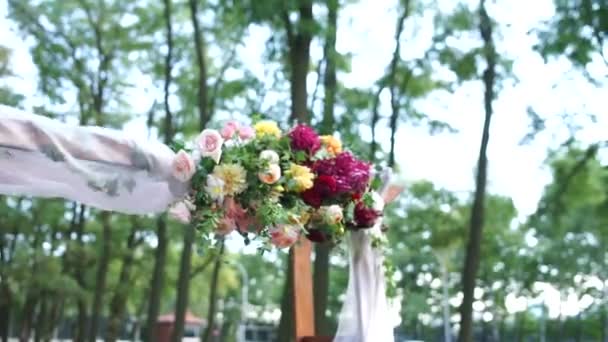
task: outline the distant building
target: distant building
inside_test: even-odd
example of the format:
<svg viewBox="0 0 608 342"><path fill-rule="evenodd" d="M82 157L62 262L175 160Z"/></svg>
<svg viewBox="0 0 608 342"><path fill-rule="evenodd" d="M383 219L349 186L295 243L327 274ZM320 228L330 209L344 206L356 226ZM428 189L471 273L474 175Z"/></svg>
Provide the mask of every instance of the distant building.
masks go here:
<svg viewBox="0 0 608 342"><path fill-rule="evenodd" d="M159 316L157 320L156 326L157 342L170 342L175 322L175 317L173 313ZM186 312L185 319L184 333L183 335L184 339L189 338L198 338L201 334L202 330L206 324L204 320L195 316L190 312Z"/></svg>

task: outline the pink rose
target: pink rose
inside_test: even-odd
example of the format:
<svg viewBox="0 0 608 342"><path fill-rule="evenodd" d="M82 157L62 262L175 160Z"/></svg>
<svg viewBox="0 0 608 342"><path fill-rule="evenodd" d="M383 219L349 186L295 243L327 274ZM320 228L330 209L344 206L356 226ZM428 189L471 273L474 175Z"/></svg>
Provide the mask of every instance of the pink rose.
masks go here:
<svg viewBox="0 0 608 342"><path fill-rule="evenodd" d="M248 140L252 139L255 135L255 132L253 128L249 126L243 126L238 129L239 137L243 140Z"/></svg>
<svg viewBox="0 0 608 342"><path fill-rule="evenodd" d="M221 157L222 150L221 149L224 141L221 135L217 130L209 129L205 129L199 136L196 141L199 150L202 157L211 157L218 164Z"/></svg>
<svg viewBox="0 0 608 342"><path fill-rule="evenodd" d="M227 217L234 219L236 219L246 215L246 212L239 203L238 204L232 196L229 196L224 199L224 211Z"/></svg>
<svg viewBox="0 0 608 342"><path fill-rule="evenodd" d="M221 131L221 136L226 140L232 139L235 133L239 130L239 126L238 122L234 121L228 121L224 126Z"/></svg>
<svg viewBox="0 0 608 342"><path fill-rule="evenodd" d="M219 222L216 229L216 233L220 235L227 235L233 231L234 231L236 226L235 221L231 218L227 217L223 217Z"/></svg>
<svg viewBox="0 0 608 342"><path fill-rule="evenodd" d="M189 181L196 172L196 167L194 161L190 155L186 152L184 150L180 150L176 155L173 160L172 165L172 173L175 178L183 182Z"/></svg>
<svg viewBox="0 0 608 342"><path fill-rule="evenodd" d="M267 169L263 171L258 173L258 177L260 181L266 184L273 184L277 182L281 177L281 170L279 166L280 165L274 164L270 164Z"/></svg>
<svg viewBox="0 0 608 342"><path fill-rule="evenodd" d="M279 248L286 248L291 246L297 242L301 229L294 225L286 225L288 224L269 229L269 232L271 239L272 244Z"/></svg>
<svg viewBox="0 0 608 342"><path fill-rule="evenodd" d="M171 217L180 222L186 224L190 223L191 219L191 214L190 210L188 206L185 202L178 202L169 209L168 213Z"/></svg>

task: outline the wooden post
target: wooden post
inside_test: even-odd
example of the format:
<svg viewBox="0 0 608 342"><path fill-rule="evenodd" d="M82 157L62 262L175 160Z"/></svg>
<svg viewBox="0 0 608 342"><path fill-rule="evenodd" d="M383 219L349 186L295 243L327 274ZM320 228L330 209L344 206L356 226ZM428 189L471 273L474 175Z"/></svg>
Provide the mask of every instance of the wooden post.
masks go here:
<svg viewBox="0 0 608 342"><path fill-rule="evenodd" d="M315 333L313 298L312 273L311 268L311 259L312 243L304 237L292 249L293 256L292 260L293 264L292 272L291 276L293 280L294 289L293 294L293 302L295 334L295 341L300 342L307 337L313 337Z"/></svg>

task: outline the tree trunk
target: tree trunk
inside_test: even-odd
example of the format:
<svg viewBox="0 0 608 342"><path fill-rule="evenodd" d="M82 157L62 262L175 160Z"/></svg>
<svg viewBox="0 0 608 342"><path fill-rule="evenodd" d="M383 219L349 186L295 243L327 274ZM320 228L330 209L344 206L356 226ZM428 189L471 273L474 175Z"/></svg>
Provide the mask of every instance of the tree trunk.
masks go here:
<svg viewBox="0 0 608 342"><path fill-rule="evenodd" d="M313 21L312 4L312 0L299 0L299 21L295 27L299 29L298 32L294 32L294 26L290 20L288 11L284 7L282 15L287 35L290 66L289 64L290 74L291 108L290 122L296 121L309 124L311 117L307 107L307 87L306 83L310 58L310 43L312 39L311 29ZM278 329L278 341L292 341L295 327L293 313L293 282L290 275L294 272L292 263L294 259L290 251L285 283L283 290L281 305L281 316Z"/></svg>
<svg viewBox="0 0 608 342"><path fill-rule="evenodd" d="M371 125L372 140L370 146L370 153L369 160L374 163L377 159L376 153L378 148L378 145L376 135L376 127L378 122L380 118L379 110L380 100L380 95L384 89L384 85L379 85L377 90L374 96L374 99L372 111Z"/></svg>
<svg viewBox="0 0 608 342"><path fill-rule="evenodd" d="M76 330L74 333L74 342L82 342L86 340L88 326L87 313L87 309L85 300L81 295L77 299L77 321ZM83 242L85 223L85 216L86 208L84 205L80 205L76 227L76 236L77 242L80 248L84 248L84 240ZM79 286L82 291L86 291L87 287L85 281L84 268L82 265L78 265L75 270L74 277Z"/></svg>
<svg viewBox="0 0 608 342"><path fill-rule="evenodd" d="M330 329L326 315L329 291L329 270L330 266L329 259L331 249L329 243L316 243L315 248L314 273L313 283L315 326L315 332L317 336L328 336L330 333Z"/></svg>
<svg viewBox="0 0 608 342"><path fill-rule="evenodd" d="M603 295L604 293L604 304L602 309L599 310L602 312L600 324L602 327L602 341L607 342L608 342L608 280L604 280Z"/></svg>
<svg viewBox="0 0 608 342"><path fill-rule="evenodd" d="M542 312L540 320L540 330L539 334L540 334L539 338L539 342L546 342L546 336L547 316L547 309L544 303L543 303L541 307L542 308Z"/></svg>
<svg viewBox="0 0 608 342"><path fill-rule="evenodd" d="M337 81L336 70L336 37L338 10L338 0L329 0L327 3L328 14L326 39L324 48L325 70L323 79L324 91L323 117L320 129L320 134L330 135L333 133L335 122L334 111ZM314 271L313 285L314 301L314 306L315 332L317 336L327 336L331 334L326 314L329 290L330 265L329 260L331 248L330 243L316 243L315 248Z"/></svg>
<svg viewBox="0 0 608 342"><path fill-rule="evenodd" d="M194 241L195 233L195 227L192 225L187 225L184 230L183 247L181 257L177 288L178 289L177 296L175 314L175 322L172 337L172 341L176 342L181 341L183 335L185 316L188 304L190 275L192 252L192 245ZM198 12L198 1L194 0L189 0L190 11L194 34L194 43L196 52L199 75L198 76L198 87L199 127L202 131L210 120L212 113L209 113L207 109L208 102L207 93L208 95L207 72L205 58L205 46L197 16Z"/></svg>
<svg viewBox="0 0 608 342"><path fill-rule="evenodd" d="M525 331L525 312L521 312L517 314L516 325L516 341L518 342L522 342L524 341Z"/></svg>
<svg viewBox="0 0 608 342"><path fill-rule="evenodd" d="M484 321L482 324L482 330L481 341L484 342L488 342L489 329L489 325L488 323Z"/></svg>
<svg viewBox="0 0 608 342"><path fill-rule="evenodd" d="M64 304L65 302L65 298L59 298L54 301L50 311L50 324L49 322L47 333L45 337L45 341L50 341L52 338L54 333L57 329L60 323L61 323L61 319L63 315Z"/></svg>
<svg viewBox="0 0 608 342"><path fill-rule="evenodd" d="M485 116L478 162L476 180L476 187L470 221L470 229L464 266L462 274L463 300L460 308L461 320L461 328L459 334L459 342L471 342L473 338L472 306L477 272L479 265L480 252L484 219L485 196L487 179L487 151L489 138L491 118L493 112L492 103L495 95L494 91L496 58L492 35L492 26L491 21L485 9L485 0L481 0L480 7L480 32L485 44L484 53L487 63L487 67L483 74L483 80L485 88L484 101Z"/></svg>
<svg viewBox="0 0 608 342"><path fill-rule="evenodd" d="M325 97L324 96L323 118L321 124L322 134L332 134L333 132L335 120L334 115L334 111L337 81L336 70L336 56L337 58L336 44L337 36L336 38L338 10L338 0L328 0L327 5L328 12L327 31L324 49L325 67L324 77L323 81Z"/></svg>
<svg viewBox="0 0 608 342"><path fill-rule="evenodd" d="M558 333L557 335L559 339L559 341L563 341L565 338L565 325L564 318L562 314L562 306L561 302L562 298L561 291L560 293L560 312L558 318L557 317L558 323Z"/></svg>
<svg viewBox="0 0 608 342"><path fill-rule="evenodd" d="M21 320L21 328L19 340L21 342L29 342L30 338L33 320L37 302L37 298L31 293L29 293L24 304L22 317Z"/></svg>
<svg viewBox="0 0 608 342"><path fill-rule="evenodd" d="M505 324L506 318L507 317L503 317L500 321L499 330L499 341L506 341L505 328L506 322Z"/></svg>
<svg viewBox="0 0 608 342"><path fill-rule="evenodd" d="M50 294L46 293L41 294L41 299L39 305L38 312L36 316L34 327L34 341L39 342L44 339L45 331L45 326L48 322L48 298Z"/></svg>
<svg viewBox="0 0 608 342"><path fill-rule="evenodd" d="M502 318L497 312L494 317L496 317L492 323L492 341L496 342L500 342L502 341L500 333L500 326L503 319Z"/></svg>
<svg viewBox="0 0 608 342"><path fill-rule="evenodd" d="M163 215L158 217L156 234L157 238L157 246L155 252L155 259L153 272L148 300L148 306L145 337L147 341L154 342L156 339L156 321L160 311L160 306L162 291L164 287L165 272L165 268L167 253L168 242L166 216Z"/></svg>
<svg viewBox="0 0 608 342"><path fill-rule="evenodd" d="M160 313L160 304L162 292L164 285L164 277L168 242L167 231L166 216L162 215L157 218L157 228L156 233L158 242L155 253L155 261L148 301L148 307L145 336L146 340L152 342L156 341L156 320ZM165 112L164 129L164 142L168 145L172 144L174 131L173 124L173 117L170 106L169 101L172 67L173 41L172 18L172 0L164 0L164 18L166 27L167 41L167 53L165 60L164 103Z"/></svg>
<svg viewBox="0 0 608 342"><path fill-rule="evenodd" d="M443 314L444 336L444 342L451 342L452 338L450 324L450 315L449 292L449 283L448 285L449 277L449 273L446 266L442 265L442 285L443 293L442 298Z"/></svg>
<svg viewBox="0 0 608 342"><path fill-rule="evenodd" d="M106 288L106 283L109 265L111 257L111 238L110 213L105 211L100 213L100 218L102 226L102 243L100 257L98 261L96 276L96 280L93 304L91 315L91 328L89 334L89 342L96 342L99 325L99 321L102 316L103 310L103 304Z"/></svg>
<svg viewBox="0 0 608 342"><path fill-rule="evenodd" d="M133 222L130 233L127 240L127 248L124 252L122 260L122 264L117 287L111 300L109 314L107 319L108 323L106 337L106 341L113 342L117 340L120 337L121 327L124 321L124 316L127 300L130 292L129 290L131 287L130 283L131 271L134 260L133 250L136 246L136 239L135 239L138 228L137 223Z"/></svg>
<svg viewBox="0 0 608 342"><path fill-rule="evenodd" d="M8 286L8 284L2 284L0 287L0 337L2 340L2 342L8 342L9 333L11 317L12 309L11 307L12 303L12 295Z"/></svg>
<svg viewBox="0 0 608 342"><path fill-rule="evenodd" d="M575 341L577 342L581 342L583 339L583 331L582 327L583 323L582 317L582 313L580 310L576 317L576 322Z"/></svg>
<svg viewBox="0 0 608 342"><path fill-rule="evenodd" d="M202 342L212 342L212 333L215 328L215 320L217 304L217 295L219 275L222 263L223 263L224 245L223 239L220 243L220 247L219 252L215 259L214 266L211 279L208 309L207 318L207 326L202 337Z"/></svg>
<svg viewBox="0 0 608 342"><path fill-rule="evenodd" d="M208 100L207 69L205 59L205 45L197 16L198 12L198 0L189 0L191 18L194 34L194 42L199 72L198 79L198 96L199 118L199 124L201 131L205 127L210 120L212 114L207 110Z"/></svg>
<svg viewBox="0 0 608 342"><path fill-rule="evenodd" d="M389 167L393 167L395 164L395 150L396 134L400 109L398 97L398 85L396 84L397 68L398 64L401 59L400 52L400 38L403 31L405 19L409 16L409 8L410 0L405 0L403 11L398 19L395 37L395 47L389 69L389 87L391 98L391 106L390 127L391 131L390 140L390 146L388 162ZM407 78L409 82L409 77L407 77Z"/></svg>
<svg viewBox="0 0 608 342"><path fill-rule="evenodd" d="M277 341L286 342L293 340L294 323L293 318L293 280L291 275L294 271L293 266L293 253L289 253L287 259L287 269L281 303L281 316L278 329Z"/></svg>
<svg viewBox="0 0 608 342"><path fill-rule="evenodd" d="M314 21L312 7L312 0L299 0L299 20L295 27L297 32L294 32L294 27L289 18L289 13L283 12L284 22L286 26L289 48L290 70L291 110L290 121L295 121L310 122L310 114L307 107L307 78L310 61L310 45L312 38L312 28Z"/></svg>
<svg viewBox="0 0 608 342"><path fill-rule="evenodd" d="M183 336L185 320L185 316L188 304L189 292L190 274L192 251L192 247L195 235L195 229L194 225L190 224L184 227L183 249L181 255L179 274L177 285L177 295L175 311L175 321L172 336L172 342L181 342Z"/></svg>
<svg viewBox="0 0 608 342"><path fill-rule="evenodd" d="M602 308L601 310L600 308L600 316L601 336L601 341L606 342L608 342L607 330L608 328L608 322L606 318L607 314L606 310Z"/></svg>

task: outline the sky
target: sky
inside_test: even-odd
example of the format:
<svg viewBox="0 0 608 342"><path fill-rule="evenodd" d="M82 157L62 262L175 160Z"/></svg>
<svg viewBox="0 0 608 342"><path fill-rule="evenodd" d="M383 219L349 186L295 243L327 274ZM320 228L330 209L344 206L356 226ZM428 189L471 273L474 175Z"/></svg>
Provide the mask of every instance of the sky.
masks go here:
<svg viewBox="0 0 608 342"><path fill-rule="evenodd" d="M605 89L593 87L564 59L558 59L546 64L532 48L537 38L528 32L553 15L552 0L508 0L489 4L489 13L500 25L500 35L495 42L500 55L513 61L514 78L505 82L495 103L488 154L489 162L489 192L511 197L519 211L521 221L534 211L544 187L552 179L544 163L548 148L554 147L567 138L564 124L556 115L568 113L589 113L598 116L597 124L586 124L577 136L584 143L605 139L608 126L605 103ZM398 162L401 172L400 177L408 182L423 179L429 180L441 187L466 194L474 190L474 173L479 147L483 122L483 89L480 81L465 84L452 94L440 93L432 95L417 104L431 117L445 120L457 129L459 133L430 136L425 128L404 126L397 132ZM396 15L394 0L366 0L347 6L340 14L338 28L337 48L340 53L353 53L351 72L338 75L339 81L350 87L369 87L383 74L393 52ZM36 103L36 72L28 51L28 45L13 30L13 26L6 18L6 0L0 0L0 42L13 50L13 69L17 77L11 79L11 85L17 91L29 96L31 105ZM404 34L401 54L405 58L421 56L432 34L432 17L427 17L414 22L408 21ZM248 68L263 78L265 67L261 59L265 40L270 33L266 28L253 27L238 52ZM525 110L531 105L541 116L553 118L547 121L547 130L536 138L531 144L523 146L519 143L529 130L529 121ZM145 112L153 100L140 89L134 89L134 103L140 103L139 112ZM125 130L132 135L147 136L144 120L136 120L126 125ZM595 62L589 69L594 75L607 75L608 71L605 64ZM312 49L313 59L321 56L321 48L316 44ZM455 2L448 0L441 0L441 8L448 8ZM475 39L458 44L478 44ZM553 303L550 315L554 315L557 303ZM315 85L315 76L311 75L308 82ZM370 135L364 129L363 136ZM387 127L379 129L389 132Z"/></svg>

